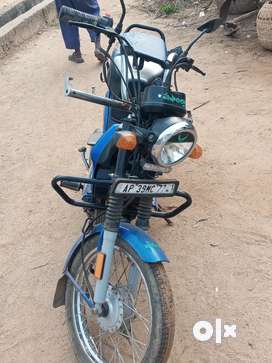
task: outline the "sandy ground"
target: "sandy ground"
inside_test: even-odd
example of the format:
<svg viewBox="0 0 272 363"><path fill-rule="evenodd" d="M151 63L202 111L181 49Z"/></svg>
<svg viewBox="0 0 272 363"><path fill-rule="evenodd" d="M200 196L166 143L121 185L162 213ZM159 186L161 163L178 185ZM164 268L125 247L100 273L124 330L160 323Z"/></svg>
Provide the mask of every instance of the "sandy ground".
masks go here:
<svg viewBox="0 0 272 363"><path fill-rule="evenodd" d="M9 9L21 1L19 0L0 0L0 14L5 12Z"/></svg>
<svg viewBox="0 0 272 363"><path fill-rule="evenodd" d="M199 132L199 142L204 146L204 157L199 161L187 161L175 169L173 175L181 180L184 189L192 194L195 204L176 220L173 228L160 221L153 221L152 233L160 242L172 262L167 267L174 292L176 304L176 335L174 348L170 359L171 363L205 362L209 363L246 362L271 362L272 348L272 227L271 138L272 54L261 50L254 41L242 42L225 39L220 32L207 38L194 49L192 54L197 60L196 64L208 72L205 79L193 74L184 74L179 77L191 108L210 100L207 105L195 111L195 124ZM72 363L74 360L66 330L63 308L55 310L51 307L55 286L62 269L64 257L73 240L77 238L84 217L81 210L67 206L54 193L50 186L51 177L58 174L81 175L83 170L76 148L84 144L90 132L101 123L102 108L63 97L63 79L65 74L74 75L76 86L88 89L97 84L97 95L105 92L98 80L100 67L90 52L86 35L84 41L85 65L68 64L58 28L52 28L33 40L11 57L0 62L0 132L1 136L0 221L1 232L0 249L0 361L4 363ZM214 337L206 343L196 341L192 334L192 327L198 320L206 320L214 324L216 318L221 318L225 324L237 324L237 338L224 338L221 345L215 343ZM169 47L189 41L193 30L168 29ZM138 20L150 22L147 17L134 11L127 19L127 23ZM112 10L117 1L112 1L106 10Z"/></svg>

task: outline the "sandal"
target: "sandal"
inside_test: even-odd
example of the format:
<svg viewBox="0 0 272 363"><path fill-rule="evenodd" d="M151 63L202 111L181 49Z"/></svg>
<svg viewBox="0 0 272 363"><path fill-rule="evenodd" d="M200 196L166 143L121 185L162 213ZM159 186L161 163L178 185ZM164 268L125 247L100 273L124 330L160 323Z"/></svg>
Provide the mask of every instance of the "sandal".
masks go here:
<svg viewBox="0 0 272 363"><path fill-rule="evenodd" d="M96 58L102 63L104 62L105 58L105 51L100 47L101 48L96 48L94 53Z"/></svg>
<svg viewBox="0 0 272 363"><path fill-rule="evenodd" d="M83 60L82 55L76 52L74 52L71 56L70 54L68 58L69 60L70 61L76 63L84 63L84 58Z"/></svg>

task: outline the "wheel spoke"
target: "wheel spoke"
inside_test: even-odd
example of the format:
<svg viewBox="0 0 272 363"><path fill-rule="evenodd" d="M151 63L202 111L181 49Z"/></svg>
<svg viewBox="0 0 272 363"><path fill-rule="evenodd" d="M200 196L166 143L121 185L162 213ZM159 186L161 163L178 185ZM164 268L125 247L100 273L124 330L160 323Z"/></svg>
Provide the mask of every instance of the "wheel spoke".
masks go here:
<svg viewBox="0 0 272 363"><path fill-rule="evenodd" d="M127 265L125 269L125 266L123 258L123 253L120 253L121 257L122 264L123 270L124 273L121 275L125 275L127 284L128 286L128 279L126 271L127 271L130 264L129 260L127 261ZM120 280L119 278L119 280L118 283Z"/></svg>
<svg viewBox="0 0 272 363"><path fill-rule="evenodd" d="M118 360L117 362L125 363L121 354L118 347L118 343L117 342L117 346L113 339L111 335L110 338L113 344L114 348L114 355L113 353L114 357L115 357L117 353L117 358L119 358L119 362Z"/></svg>
<svg viewBox="0 0 272 363"><path fill-rule="evenodd" d="M102 331L100 328L101 333L95 336L93 339L95 339L99 338L99 340L102 336L103 337L109 333L108 331Z"/></svg>
<svg viewBox="0 0 272 363"><path fill-rule="evenodd" d="M147 330L148 334L149 332L149 321L143 316L135 309L134 309L123 301L123 304L128 308L135 314L136 314L138 318L142 321L144 325Z"/></svg>
<svg viewBox="0 0 272 363"><path fill-rule="evenodd" d="M104 362L115 363L139 363L145 355L146 350L149 344L152 316L149 291L147 287L146 279L143 274L137 263L125 249L121 249L117 244L114 251L112 263L110 284L123 304L124 315L122 319L121 331L110 332L101 324L104 324L103 319L98 322L99 317L93 314L79 293L75 289L76 307L75 305L76 326L81 343L85 345L86 351L91 360L100 363ZM83 270L77 277L78 282L83 288L87 288L84 280ZM85 257L86 265L96 260L96 249L91 256ZM91 277L92 283L94 279ZM144 330L141 326L144 325Z"/></svg>
<svg viewBox="0 0 272 363"><path fill-rule="evenodd" d="M132 341L132 339L126 324L124 320L123 319L123 324L126 330L128 335L127 336L129 340L130 344L131 346L132 344L131 339ZM132 349L132 355L133 363L135 362L135 356L133 348Z"/></svg>
<svg viewBox="0 0 272 363"><path fill-rule="evenodd" d="M131 334L133 345L138 349L135 349L135 350L137 354L137 352L141 354L138 356L140 361L143 355L143 353L137 344L137 343L134 337L133 328L132 323L131 325Z"/></svg>
<svg viewBox="0 0 272 363"><path fill-rule="evenodd" d="M146 344L142 342L134 337L135 338L133 338L136 343L145 347L146 347ZM130 339L130 336L126 334L123 332L119 332L120 335L128 339Z"/></svg>
<svg viewBox="0 0 272 363"><path fill-rule="evenodd" d="M136 295L137 296L134 296L135 303L134 301L135 308L136 307L139 294L141 288L142 282L143 281L142 278L141 278L138 288Z"/></svg>
<svg viewBox="0 0 272 363"><path fill-rule="evenodd" d="M116 259L116 252L115 250L113 256L114 270L113 275L117 276L116 277L116 280L118 280L117 266Z"/></svg>

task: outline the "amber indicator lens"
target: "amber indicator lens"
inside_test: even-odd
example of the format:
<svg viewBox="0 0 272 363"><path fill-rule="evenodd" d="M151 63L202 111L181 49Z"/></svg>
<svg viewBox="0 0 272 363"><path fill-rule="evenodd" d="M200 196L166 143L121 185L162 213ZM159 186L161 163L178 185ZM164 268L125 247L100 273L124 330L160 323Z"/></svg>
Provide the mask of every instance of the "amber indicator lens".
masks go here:
<svg viewBox="0 0 272 363"><path fill-rule="evenodd" d="M97 279L101 280L103 276L104 265L105 263L106 255L104 253L100 252L97 254L96 265L95 272L94 274Z"/></svg>
<svg viewBox="0 0 272 363"><path fill-rule="evenodd" d="M197 144L193 150L189 157L193 159L197 159L201 158L201 157L203 153L203 151L200 145Z"/></svg>
<svg viewBox="0 0 272 363"><path fill-rule="evenodd" d="M128 131L122 131L118 134L120 134L120 137L116 145L117 147L118 148L124 150L133 150L136 148L137 144L137 138L135 133Z"/></svg>

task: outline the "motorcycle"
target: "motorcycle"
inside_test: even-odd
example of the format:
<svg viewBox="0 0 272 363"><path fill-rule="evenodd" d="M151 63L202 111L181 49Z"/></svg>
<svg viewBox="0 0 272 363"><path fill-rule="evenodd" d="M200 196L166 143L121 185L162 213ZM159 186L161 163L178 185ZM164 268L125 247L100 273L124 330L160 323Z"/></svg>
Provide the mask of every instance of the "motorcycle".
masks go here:
<svg viewBox="0 0 272 363"><path fill-rule="evenodd" d="M103 97L73 89L70 77L65 80L65 92L67 96L104 106L104 121L102 130L98 129L91 135L87 146L80 149L81 156L89 177L56 176L52 181L53 188L65 202L73 206L81 207L87 215L80 238L75 242L66 259L62 277L58 281L53 304L55 308L65 305L68 325L76 356L81 363L100 362L167 362L174 340L175 320L173 296L163 263L168 262L168 258L157 242L147 233L151 217L162 218L168 222L191 205L192 200L189 194L179 189L179 181L161 177L188 157L197 158L201 157L201 149L197 142L197 135L190 112L186 108L186 95L178 90L176 75L179 70L192 71L205 75L188 55L191 48L203 35L215 31L222 23L221 19L215 19L207 22L198 28L199 34L185 50L179 46L168 51L164 34L159 28L133 23L123 32L123 23L126 13L125 0L121 0L122 14L117 26L113 28L113 20L110 16L97 17L63 6L59 15L61 20L80 27L93 29L107 36L109 40L105 55L101 79L108 87L107 96ZM182 199L181 205L169 211L162 210L157 198L174 196ZM82 197L73 199L69 190L82 192Z"/></svg>

